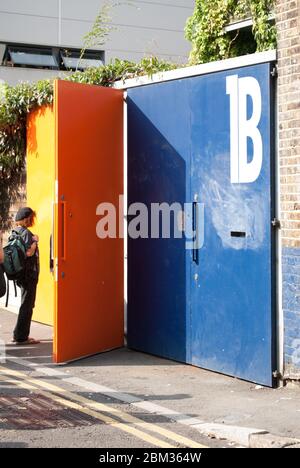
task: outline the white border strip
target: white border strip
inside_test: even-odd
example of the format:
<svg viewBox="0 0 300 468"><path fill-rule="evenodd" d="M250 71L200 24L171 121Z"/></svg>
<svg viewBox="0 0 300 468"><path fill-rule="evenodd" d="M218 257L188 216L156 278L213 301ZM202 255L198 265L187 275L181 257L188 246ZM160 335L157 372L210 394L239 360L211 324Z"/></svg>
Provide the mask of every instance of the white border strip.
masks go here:
<svg viewBox="0 0 300 468"><path fill-rule="evenodd" d="M276 229L276 309L276 318L277 358L278 370L281 375L278 381L280 386L283 386L283 379L285 371L284 364L284 323L283 300L283 282L282 259L283 252L282 239L282 234L281 229ZM282 220L281 203L280 163L279 152L279 126L278 103L278 91L277 84L276 82L274 92L274 125L275 129L274 133L275 139L275 148L274 146L275 157L275 215L277 219Z"/></svg>
<svg viewBox="0 0 300 468"><path fill-rule="evenodd" d="M207 63L195 66L183 68L165 72L157 73L151 76L144 76L117 82L114 84L114 88L119 89L124 89L124 90L135 87L148 85L156 83L164 82L212 73L222 71L253 65L264 63L272 62L277 60L277 50L269 50L271 51L262 52L229 59Z"/></svg>
<svg viewBox="0 0 300 468"><path fill-rule="evenodd" d="M123 116L124 120L123 131L123 182L123 202L124 202L123 206L124 220L123 218L124 238L124 302L124 325L125 337L127 337L127 311L128 295L127 291L128 287L127 285L128 281L128 227L127 217L128 197L128 125L127 98L127 94L126 90L123 94L124 101L123 108Z"/></svg>
<svg viewBox="0 0 300 468"><path fill-rule="evenodd" d="M239 29L248 28L253 26L253 20L252 18L248 18L244 20L237 21L228 25L224 27L225 32L229 32L238 30ZM275 16L274 14L270 14L268 20L270 22L275 20Z"/></svg>
<svg viewBox="0 0 300 468"><path fill-rule="evenodd" d="M250 27L253 25L253 21L252 18L248 18L248 19L235 22L230 24L223 29L227 32L234 31L235 31L239 29Z"/></svg>

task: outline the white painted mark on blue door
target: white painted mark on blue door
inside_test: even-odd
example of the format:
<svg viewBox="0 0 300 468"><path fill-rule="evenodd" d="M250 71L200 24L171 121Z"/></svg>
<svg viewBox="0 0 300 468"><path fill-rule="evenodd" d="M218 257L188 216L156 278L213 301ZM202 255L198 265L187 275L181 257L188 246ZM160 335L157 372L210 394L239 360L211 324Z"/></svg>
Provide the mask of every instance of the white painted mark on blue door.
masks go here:
<svg viewBox="0 0 300 468"><path fill-rule="evenodd" d="M247 77L239 78L238 75L233 75L226 78L227 90L227 94L230 95L230 143L231 165L231 183L251 183L257 180L261 172L263 159L263 148L262 137L258 127L261 118L262 110L262 100L261 89L258 81L253 77ZM248 160L248 139L251 139L253 144L253 156L250 162ZM248 95L252 100L252 105L253 109L252 116L248 120Z"/></svg>

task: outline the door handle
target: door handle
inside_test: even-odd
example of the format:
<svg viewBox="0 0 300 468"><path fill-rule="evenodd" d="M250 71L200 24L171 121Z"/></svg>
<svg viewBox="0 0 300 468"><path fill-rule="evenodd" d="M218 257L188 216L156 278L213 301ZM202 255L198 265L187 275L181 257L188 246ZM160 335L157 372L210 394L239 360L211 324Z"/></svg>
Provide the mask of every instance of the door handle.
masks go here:
<svg viewBox="0 0 300 468"><path fill-rule="evenodd" d="M55 204L53 201L52 208L52 222L51 226L50 243L50 255L49 262L50 272L53 273L54 271L54 236L55 210Z"/></svg>
<svg viewBox="0 0 300 468"><path fill-rule="evenodd" d="M198 202L193 202L192 217L192 227L194 235L193 247L192 254L192 258L194 263L198 264L198 253L199 255L198 248Z"/></svg>
<svg viewBox="0 0 300 468"><path fill-rule="evenodd" d="M54 263L53 246L53 238L51 233L50 238L50 257L49 262L50 272L53 273L54 269Z"/></svg>
<svg viewBox="0 0 300 468"><path fill-rule="evenodd" d="M65 201L61 201L60 203L61 217L61 259L65 261L67 257L67 217L66 212L67 214L67 205Z"/></svg>

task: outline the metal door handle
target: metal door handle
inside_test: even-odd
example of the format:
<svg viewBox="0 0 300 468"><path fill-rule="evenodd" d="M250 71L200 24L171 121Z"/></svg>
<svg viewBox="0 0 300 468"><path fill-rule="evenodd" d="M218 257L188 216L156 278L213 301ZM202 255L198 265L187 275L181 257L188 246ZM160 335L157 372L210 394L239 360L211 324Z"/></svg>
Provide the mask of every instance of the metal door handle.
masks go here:
<svg viewBox="0 0 300 468"><path fill-rule="evenodd" d="M54 271L54 236L55 210L55 204L53 201L52 208L52 221L51 225L50 244L50 257L49 262L50 272L53 273Z"/></svg>
<svg viewBox="0 0 300 468"><path fill-rule="evenodd" d="M51 233L50 238L50 258L49 262L50 272L52 273L54 270L54 263L53 246L53 238Z"/></svg>
<svg viewBox="0 0 300 468"><path fill-rule="evenodd" d="M193 249L192 254L193 262L198 263L198 202L193 202L192 219L192 228L195 235L195 236L193 244Z"/></svg>
<svg viewBox="0 0 300 468"><path fill-rule="evenodd" d="M61 258L62 260L66 260L67 248L67 215L66 217L67 209L67 205L65 201L61 201L60 203L61 215Z"/></svg>

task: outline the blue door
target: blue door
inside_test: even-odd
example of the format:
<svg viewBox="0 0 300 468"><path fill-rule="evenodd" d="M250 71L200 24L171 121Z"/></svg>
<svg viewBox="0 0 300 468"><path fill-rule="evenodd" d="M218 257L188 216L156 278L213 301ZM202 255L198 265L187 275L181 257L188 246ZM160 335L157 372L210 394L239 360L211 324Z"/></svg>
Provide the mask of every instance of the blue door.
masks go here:
<svg viewBox="0 0 300 468"><path fill-rule="evenodd" d="M204 216L197 221L204 224L204 245L194 252L192 267L191 298L191 351L190 362L195 365L269 386L273 384L272 373L275 367L274 295L273 246L272 220L274 216L271 134L270 64L256 66L195 78L191 82L191 98L190 105L192 126L191 130L192 148L192 194L194 202L203 204Z"/></svg>
<svg viewBox="0 0 300 468"><path fill-rule="evenodd" d="M188 284L190 277L191 261L186 251L184 238L174 238L174 211L172 215L171 235L163 237L160 213L160 233L151 233L151 207L166 204L171 207L174 202L183 205L190 196L190 129L189 86L185 79L172 82L153 85L128 90L128 182L129 232L134 224L137 216L141 216L141 226L136 227L141 231L139 236L129 235L128 246L128 346L134 349L187 363L187 346L189 342L190 324L190 309L187 300L189 296ZM146 215L149 222L147 227L144 221ZM148 214L140 213L146 208Z"/></svg>
<svg viewBox="0 0 300 468"><path fill-rule="evenodd" d="M129 236L128 249L128 347L195 365L269 386L274 385L273 372L276 368L275 309L274 234L271 223L274 216L272 145L272 100L270 63L256 66L146 86L128 90L128 203L130 208L129 223L134 222L134 215L140 215L138 203L143 203L147 208L148 225L140 226L140 236ZM198 232L196 241L192 244L185 238L175 238L173 230L165 239L160 225L160 235L151 237L152 205L164 203L186 205L185 226L190 223Z"/></svg>

